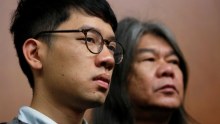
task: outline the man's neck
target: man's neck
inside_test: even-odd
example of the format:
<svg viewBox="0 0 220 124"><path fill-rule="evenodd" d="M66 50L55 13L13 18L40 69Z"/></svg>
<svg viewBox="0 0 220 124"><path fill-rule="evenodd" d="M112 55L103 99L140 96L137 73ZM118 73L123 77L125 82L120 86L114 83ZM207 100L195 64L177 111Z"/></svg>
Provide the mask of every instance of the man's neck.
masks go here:
<svg viewBox="0 0 220 124"><path fill-rule="evenodd" d="M86 110L79 110L69 107L64 106L59 104L57 104L48 100L48 99L46 100L42 98L36 98L36 96L35 95L32 101L31 106L31 107L42 113L48 117L53 120L57 123L68 124L82 124L83 122L83 118L85 111Z"/></svg>
<svg viewBox="0 0 220 124"><path fill-rule="evenodd" d="M135 110L134 114L135 116L135 124L168 124L173 110L156 109L154 109L146 110L148 109L138 109L140 110Z"/></svg>

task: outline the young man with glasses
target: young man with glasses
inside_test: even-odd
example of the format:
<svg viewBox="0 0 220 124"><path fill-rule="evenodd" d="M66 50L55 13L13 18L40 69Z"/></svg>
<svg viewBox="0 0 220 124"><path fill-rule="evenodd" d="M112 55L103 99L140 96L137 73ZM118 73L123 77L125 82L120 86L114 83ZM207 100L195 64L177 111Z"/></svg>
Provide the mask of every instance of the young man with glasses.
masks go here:
<svg viewBox="0 0 220 124"><path fill-rule="evenodd" d="M18 115L11 123L46 124L54 124L58 123L65 124L83 124L87 123L83 118L84 114L87 109L96 107L102 105L104 102L109 89L113 69L115 64L119 64L122 60L123 56L123 50L120 44L116 42L114 33L117 27L117 20L111 8L106 0L24 0L20 0L17 8L13 16L10 30L13 35L15 47L16 49L20 64L22 70L27 77L31 87L33 90L33 97L29 107L26 106L21 108Z"/></svg>

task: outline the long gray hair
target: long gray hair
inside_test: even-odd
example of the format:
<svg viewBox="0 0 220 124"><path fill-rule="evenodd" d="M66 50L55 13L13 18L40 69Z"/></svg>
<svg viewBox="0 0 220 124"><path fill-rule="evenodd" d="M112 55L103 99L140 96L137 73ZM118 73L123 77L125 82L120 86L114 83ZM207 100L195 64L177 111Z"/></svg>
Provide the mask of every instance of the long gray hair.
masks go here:
<svg viewBox="0 0 220 124"><path fill-rule="evenodd" d="M126 18L119 22L116 34L117 41L120 42L125 49L125 53L123 61L120 65L116 65L113 73L111 85L110 90L105 103L103 107L94 110L94 124L133 124L134 119L131 110L131 104L128 96L127 85L127 79L128 75L131 70L131 67L139 39L144 35L149 33L160 37L164 39L173 49L175 53L179 59L180 64L180 68L183 74L184 88L184 93L187 87L188 75L188 70L186 62L182 53L175 39L172 35L170 31L161 23L148 21L149 22L141 22L133 18ZM172 116L169 124L186 124L191 117L187 114L182 104L182 106L174 112Z"/></svg>

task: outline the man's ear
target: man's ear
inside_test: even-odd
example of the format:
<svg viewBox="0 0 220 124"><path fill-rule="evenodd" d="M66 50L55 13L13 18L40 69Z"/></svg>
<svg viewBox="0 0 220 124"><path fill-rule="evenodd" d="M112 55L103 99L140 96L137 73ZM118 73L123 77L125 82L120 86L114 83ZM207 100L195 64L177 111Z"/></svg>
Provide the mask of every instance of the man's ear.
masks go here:
<svg viewBox="0 0 220 124"><path fill-rule="evenodd" d="M41 69L42 67L42 62L40 57L39 56L39 48L41 44L41 42L35 39L31 38L29 39L27 39L23 45L23 48L22 48L24 56L26 60L33 69Z"/></svg>

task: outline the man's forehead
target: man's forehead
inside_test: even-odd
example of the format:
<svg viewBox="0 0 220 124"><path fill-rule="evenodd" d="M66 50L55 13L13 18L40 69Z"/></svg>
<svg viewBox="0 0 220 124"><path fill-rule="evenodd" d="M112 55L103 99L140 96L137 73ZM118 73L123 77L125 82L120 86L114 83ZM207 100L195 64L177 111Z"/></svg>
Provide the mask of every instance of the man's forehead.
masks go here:
<svg viewBox="0 0 220 124"><path fill-rule="evenodd" d="M112 28L110 24L105 22L100 18L95 16L93 16L81 11L72 11L69 18L60 25L59 27L65 27L62 25L66 25L65 28L71 29L75 28L73 29L79 29L84 27L88 27L95 28L99 31L106 29L111 30L112 30Z"/></svg>
<svg viewBox="0 0 220 124"><path fill-rule="evenodd" d="M172 49L168 51L161 53L162 52L156 49L150 48L138 48L137 50L137 54L142 54L149 53L157 55L162 54L166 55L167 56L172 56L172 55L176 56L176 52Z"/></svg>

